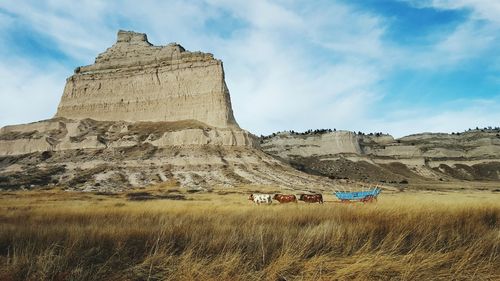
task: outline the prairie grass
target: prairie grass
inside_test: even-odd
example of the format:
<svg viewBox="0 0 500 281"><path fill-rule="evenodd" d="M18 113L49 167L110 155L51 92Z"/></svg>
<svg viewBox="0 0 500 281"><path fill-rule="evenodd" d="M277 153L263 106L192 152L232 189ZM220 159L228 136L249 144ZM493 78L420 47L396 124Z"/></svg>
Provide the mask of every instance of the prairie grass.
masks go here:
<svg viewBox="0 0 500 281"><path fill-rule="evenodd" d="M377 204L333 204L330 196L324 205L295 204L263 206L255 206L248 202L244 194L186 194L188 200L127 201L125 195L109 196L63 192L18 192L0 195L0 280L444 280L500 280L500 196L491 193L459 194L418 193L383 194Z"/></svg>

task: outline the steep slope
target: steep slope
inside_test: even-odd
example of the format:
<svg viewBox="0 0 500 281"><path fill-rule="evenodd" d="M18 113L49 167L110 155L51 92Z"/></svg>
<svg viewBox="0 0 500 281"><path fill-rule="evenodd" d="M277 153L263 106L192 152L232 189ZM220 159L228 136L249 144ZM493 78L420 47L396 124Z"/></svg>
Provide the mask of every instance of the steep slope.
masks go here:
<svg viewBox="0 0 500 281"><path fill-rule="evenodd" d="M254 148L256 138L244 130L228 128L224 129L212 127L197 121L159 122L150 122L98 121L87 119L77 121L60 118L30 124L4 127L0 132L0 188L28 188L51 185L65 186L69 189L86 190L119 190L162 182L168 182L172 184L194 189L209 189L215 186L231 187L248 184L257 185L274 185L286 187L304 188L312 184L320 188L328 184L324 179L313 177L299 172L279 161Z"/></svg>
<svg viewBox="0 0 500 281"><path fill-rule="evenodd" d="M393 136L380 134L372 135L363 135L344 131L313 134L281 133L261 139L261 146L264 151L287 161L299 169L310 173L323 175L338 179L351 179L395 183L460 180L477 180L496 181L500 180L500 133L498 129L469 131L461 134L436 134L426 133L413 135L394 140Z"/></svg>

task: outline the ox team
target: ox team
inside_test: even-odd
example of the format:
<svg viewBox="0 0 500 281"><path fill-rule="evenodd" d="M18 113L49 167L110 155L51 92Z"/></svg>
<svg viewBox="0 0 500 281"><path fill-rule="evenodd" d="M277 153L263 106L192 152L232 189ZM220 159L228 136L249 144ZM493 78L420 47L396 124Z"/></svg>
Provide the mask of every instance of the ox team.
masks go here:
<svg viewBox="0 0 500 281"><path fill-rule="evenodd" d="M299 199L299 201L303 201L307 203L318 203L323 204L323 198L321 194L299 194L298 197L295 195L274 194L274 196L270 194L259 194L255 193L250 195L248 199L252 201L257 204L272 204L273 199L281 203L288 203L292 202L297 203Z"/></svg>

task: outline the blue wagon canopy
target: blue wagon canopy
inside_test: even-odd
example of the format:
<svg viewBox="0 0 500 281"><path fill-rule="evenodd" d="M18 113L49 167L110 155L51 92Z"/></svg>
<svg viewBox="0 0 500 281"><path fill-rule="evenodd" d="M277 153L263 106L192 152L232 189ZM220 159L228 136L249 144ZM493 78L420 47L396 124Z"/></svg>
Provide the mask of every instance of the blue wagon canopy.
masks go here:
<svg viewBox="0 0 500 281"><path fill-rule="evenodd" d="M365 201L371 199L376 199L379 194L380 194L381 190L381 189L376 187L372 189L367 191L344 192L336 192L334 193L337 198L342 201Z"/></svg>

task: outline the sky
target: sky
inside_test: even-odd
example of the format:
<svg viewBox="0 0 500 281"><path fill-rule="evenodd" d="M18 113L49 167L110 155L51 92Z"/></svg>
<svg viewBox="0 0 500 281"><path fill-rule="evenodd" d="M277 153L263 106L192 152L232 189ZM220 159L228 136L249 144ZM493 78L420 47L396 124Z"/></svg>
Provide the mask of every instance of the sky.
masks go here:
<svg viewBox="0 0 500 281"><path fill-rule="evenodd" d="M397 137L422 132L458 132L470 128L500 125L500 0L330 0L320 1L216 0L194 1L161 0L123 1L4 0L0 2L0 126L32 122L50 118L55 114L67 77L73 74L74 67L92 64L96 56L114 43L118 29L147 33L150 42L158 46L177 41L188 50L207 52L222 60L235 116L241 127L257 135L286 130L304 131L309 129L332 128L354 131L388 133Z"/></svg>

